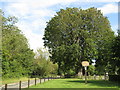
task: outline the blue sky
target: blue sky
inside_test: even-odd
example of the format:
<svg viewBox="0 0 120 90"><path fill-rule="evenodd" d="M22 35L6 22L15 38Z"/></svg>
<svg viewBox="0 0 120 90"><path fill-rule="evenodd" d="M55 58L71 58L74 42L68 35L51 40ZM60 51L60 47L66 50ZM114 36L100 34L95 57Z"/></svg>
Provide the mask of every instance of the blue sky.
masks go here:
<svg viewBox="0 0 120 90"><path fill-rule="evenodd" d="M10 15L12 16L16 16L18 19L19 20L17 24L15 25L19 27L25 35L27 38L30 45L30 48L36 50L38 48L43 48L43 42L42 38L44 34L44 30L46 26L46 22L48 22L56 13L57 12L61 9L65 9L67 7L77 7L77 8L81 7L82 9L86 9L91 7L95 7L102 11L103 15L108 17L109 20L111 25L112 30L115 31L115 35L116 34L118 27L118 0L83 0L33 0L1 0L0 3L0 8L4 11L6 16Z"/></svg>

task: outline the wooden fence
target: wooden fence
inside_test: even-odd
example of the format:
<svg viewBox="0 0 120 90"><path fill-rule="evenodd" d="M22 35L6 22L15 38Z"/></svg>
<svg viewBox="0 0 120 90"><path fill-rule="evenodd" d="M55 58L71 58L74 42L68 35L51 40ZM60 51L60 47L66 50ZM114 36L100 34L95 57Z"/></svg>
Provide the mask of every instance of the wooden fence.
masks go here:
<svg viewBox="0 0 120 90"><path fill-rule="evenodd" d="M28 88L32 85L36 85L36 84L40 83L40 84L46 81L53 80L54 79L58 79L62 77L61 76L57 77L53 77L41 78L35 78L30 80L29 78L28 81L19 81L18 83L10 84L6 84L2 86L2 90L21 90L23 88ZM108 80L109 77L99 76L87 76L88 81L89 80ZM83 76L80 78L84 80L86 78ZM107 78L108 79L106 79L106 78Z"/></svg>
<svg viewBox="0 0 120 90"><path fill-rule="evenodd" d="M109 78L109 76L87 76L87 79L90 80L108 80ZM79 78L84 80L85 78L85 76L79 76Z"/></svg>
<svg viewBox="0 0 120 90"><path fill-rule="evenodd" d="M55 79L62 78L60 77L49 77L45 78L41 78L37 79L39 78L31 79L32 80L28 79L28 81L19 81L18 83L8 84L3 85L1 90L10 90L8 89L12 90L13 87L13 90L15 89L16 90L21 90L23 88L28 88L32 85L36 85L36 84L40 83L40 84L46 81L52 80Z"/></svg>

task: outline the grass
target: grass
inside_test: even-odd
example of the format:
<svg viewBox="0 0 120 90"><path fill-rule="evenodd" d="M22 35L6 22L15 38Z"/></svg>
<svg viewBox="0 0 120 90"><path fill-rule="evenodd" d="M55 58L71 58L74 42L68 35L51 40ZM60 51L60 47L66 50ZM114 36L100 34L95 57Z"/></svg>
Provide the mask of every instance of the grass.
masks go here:
<svg viewBox="0 0 120 90"><path fill-rule="evenodd" d="M120 88L120 84L119 86L118 83L108 81L100 80L88 80L88 82L89 83L85 84L84 80L76 79L54 79L56 80L51 80L43 83L41 84L37 84L36 86L32 86L29 88Z"/></svg>
<svg viewBox="0 0 120 90"><path fill-rule="evenodd" d="M0 81L0 84L2 82L2 85L7 84L20 82L18 81L27 81L29 79L26 77L22 77L20 78L6 78L2 79L2 81ZM34 78L29 78L32 79Z"/></svg>
<svg viewBox="0 0 120 90"><path fill-rule="evenodd" d="M0 86L1 84L4 85L5 84L16 83L20 81L27 81L28 79L28 77L21 77L19 78L3 78L1 79L0 77ZM31 80L36 78L29 78ZM51 76L55 76L57 75L53 75ZM43 77L38 77L41 78ZM47 75L46 77L48 77Z"/></svg>

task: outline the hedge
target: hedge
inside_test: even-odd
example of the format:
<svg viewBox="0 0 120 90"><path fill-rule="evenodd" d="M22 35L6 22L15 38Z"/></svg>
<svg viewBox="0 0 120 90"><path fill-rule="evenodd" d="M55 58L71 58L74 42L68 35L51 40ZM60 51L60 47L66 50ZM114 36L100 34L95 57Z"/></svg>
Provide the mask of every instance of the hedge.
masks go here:
<svg viewBox="0 0 120 90"><path fill-rule="evenodd" d="M109 81L113 81L120 82L120 75L109 75Z"/></svg>

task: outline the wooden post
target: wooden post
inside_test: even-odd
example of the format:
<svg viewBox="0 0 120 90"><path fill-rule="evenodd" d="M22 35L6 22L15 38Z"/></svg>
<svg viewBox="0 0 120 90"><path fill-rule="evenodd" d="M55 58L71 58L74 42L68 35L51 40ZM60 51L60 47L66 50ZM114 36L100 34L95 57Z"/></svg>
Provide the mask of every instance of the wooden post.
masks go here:
<svg viewBox="0 0 120 90"><path fill-rule="evenodd" d="M48 82L49 80L49 75L48 77Z"/></svg>
<svg viewBox="0 0 120 90"><path fill-rule="evenodd" d="M35 86L36 84L36 77L35 79Z"/></svg>
<svg viewBox="0 0 120 90"><path fill-rule="evenodd" d="M28 78L28 87L29 89L30 80Z"/></svg>
<svg viewBox="0 0 120 90"><path fill-rule="evenodd" d="M21 90L21 80L19 83L19 90Z"/></svg>
<svg viewBox="0 0 120 90"><path fill-rule="evenodd" d="M44 81L45 83L45 79L44 77Z"/></svg>
<svg viewBox="0 0 120 90"><path fill-rule="evenodd" d="M40 85L41 83L41 77L40 79Z"/></svg>
<svg viewBox="0 0 120 90"><path fill-rule="evenodd" d="M87 70L86 72L87 68L86 66L85 69L85 84L87 84Z"/></svg>
<svg viewBox="0 0 120 90"><path fill-rule="evenodd" d="M5 84L5 90L7 90L7 84Z"/></svg>
<svg viewBox="0 0 120 90"><path fill-rule="evenodd" d="M96 80L96 75L94 75L94 80Z"/></svg>

